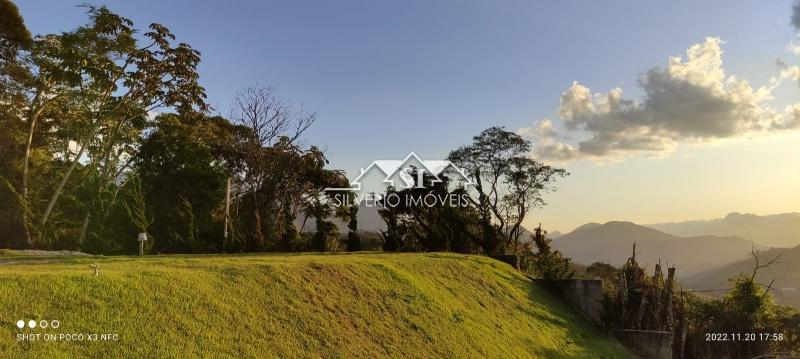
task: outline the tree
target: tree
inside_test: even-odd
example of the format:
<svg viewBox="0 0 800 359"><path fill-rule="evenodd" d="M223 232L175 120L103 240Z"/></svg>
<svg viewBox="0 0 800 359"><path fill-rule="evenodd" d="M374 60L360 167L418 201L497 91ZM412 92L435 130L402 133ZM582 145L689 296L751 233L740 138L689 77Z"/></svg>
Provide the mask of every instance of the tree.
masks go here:
<svg viewBox="0 0 800 359"><path fill-rule="evenodd" d="M341 219L348 218L350 214L349 207L342 201L336 201L332 199L346 195L351 195L350 191L334 191L325 189L332 188L346 188L348 184L347 179L343 172L327 170L319 166L308 172L306 177L312 185L306 196L302 210L314 218L316 229L312 236L310 245L313 251L329 251L334 252L340 250L340 241L338 228L330 219L335 217Z"/></svg>
<svg viewBox="0 0 800 359"><path fill-rule="evenodd" d="M286 238L289 233L295 231L292 221L301 205L302 198L306 193L309 182L299 177L302 171L297 171L296 163L292 163L305 151L295 143L316 119L316 114L307 112L303 107L297 108L277 96L275 89L256 85L240 91L234 99L235 106L231 116L238 125L247 127L249 131L241 141L238 150L241 155L234 178L234 198L241 199L246 194L249 204L252 209L249 227L252 248L266 248L270 246L270 238ZM319 151L314 149L307 151L305 159L309 169L319 167L317 162L325 160Z"/></svg>
<svg viewBox="0 0 800 359"><path fill-rule="evenodd" d="M518 254L520 250L520 238L523 230L522 223L531 209L546 205L541 195L546 191L551 189L550 185L555 182L557 178L566 176L567 172L563 169L555 168L548 166L526 157L517 157L510 160L505 183L507 190L500 203L501 212L505 218L506 228L503 233L507 239L507 245L513 245L512 252Z"/></svg>
<svg viewBox="0 0 800 359"><path fill-rule="evenodd" d="M31 35L25 25L22 17L19 13L19 11L15 4L9 0L0 0L0 62L13 61L20 49L29 46L31 41Z"/></svg>
<svg viewBox="0 0 800 359"><path fill-rule="evenodd" d="M352 204L347 210L347 218L349 218L348 225L348 235L346 243L346 250L350 252L354 252L359 251L362 249L361 239L358 233L358 204Z"/></svg>
<svg viewBox="0 0 800 359"><path fill-rule="evenodd" d="M666 280L663 275L660 263L656 264L653 276L646 275L644 268L639 267L634 246L633 254L622 268L618 269L605 264L596 263L586 268L586 273L604 279L603 322L607 328L616 329L651 330L672 332L673 356L680 358L718 358L789 357L797 354L800 331L797 326L800 314L796 309L774 305L770 291L771 286L755 282L758 271L776 262L777 257L765 262L753 251L754 266L752 272L740 274L731 279L732 287L722 298L712 298L695 294L691 291L679 289L675 275L676 267L668 267ZM717 336L709 341L709 335Z"/></svg>
<svg viewBox="0 0 800 359"><path fill-rule="evenodd" d="M154 221L154 215L147 209L146 200L142 188L141 179L138 177L133 177L127 182L130 189L128 198L122 202L130 220L134 226L138 229L139 233L143 233L147 236L146 253L153 247L154 239L149 233L149 229Z"/></svg>
<svg viewBox="0 0 800 359"><path fill-rule="evenodd" d="M729 281L734 285L723 298L707 301L695 300L690 308L689 319L691 323L687 353L694 356L711 355L734 358L750 358L769 353L776 343L770 340L735 340L729 343L704 343L704 333L740 333L745 336L751 333L776 333L785 321L790 320L789 313L784 312L784 316L777 316L779 309L774 303L770 292L772 283L765 285L757 282L756 277L759 271L779 261L780 254L764 263L753 248L751 253L753 258L753 270L749 273L741 273ZM798 334L798 328L780 333L784 335Z"/></svg>
<svg viewBox="0 0 800 359"><path fill-rule="evenodd" d="M20 227L23 232L21 236L24 240L23 246L30 247L34 244L28 232L30 212L30 208L26 203L27 191L24 185L17 184L19 174L17 166L17 152L24 130L16 120L24 116L26 101L25 84L29 83L30 75L29 69L22 56L31 46L32 38L16 5L9 0L0 0L0 119L4 134L0 134L0 153L2 157L2 188L3 200L10 205L3 209L9 212L4 214L3 218L17 219L16 223L9 223L8 228ZM15 236L17 231L13 230L11 236ZM22 176L23 182L26 176Z"/></svg>
<svg viewBox="0 0 800 359"><path fill-rule="evenodd" d="M49 35L38 39L31 56L36 67L37 88L31 100L31 115L28 120L32 129L37 122L36 113L45 106L45 101L66 98L65 106L78 115L75 123L61 124L61 139L77 143L77 149L60 181L56 185L41 216L40 225L45 226L68 181L84 156L88 156L88 165L94 169L90 183L94 191L85 201L86 212L80 238L85 237L92 207L96 206L102 192L127 170L136 151L136 143L146 126L148 113L160 107L176 108L181 113L188 114L206 109L204 90L198 83L197 65L201 55L184 42L174 46L171 42L175 37L166 27L152 23L143 35L147 43L140 45L131 21L112 12L108 8L85 5L90 19L89 24L59 35ZM50 93L54 94L41 101L42 96Z"/></svg>
<svg viewBox="0 0 800 359"><path fill-rule="evenodd" d="M532 239L536 252L531 254L529 259L527 260L529 269L537 275L544 279L549 280L568 279L574 277L575 272L571 264L571 259L564 257L559 251L551 249L551 241L547 236L547 231L543 230L540 223L535 230Z"/></svg>
<svg viewBox="0 0 800 359"><path fill-rule="evenodd" d="M480 244L480 219L477 211L464 200L466 195L463 188L451 188L451 181L446 173L441 173L436 177L412 166L408 171L409 178L413 178L413 185L398 192L392 188L378 201L380 209L379 213L387 224L387 230L382 233L384 240L384 250L452 251L464 253L475 253L483 251Z"/></svg>
<svg viewBox="0 0 800 359"><path fill-rule="evenodd" d="M543 193L554 189L552 185L556 179L568 175L565 170L548 166L529 158L531 143L515 133L507 131L500 127L491 127L473 138L473 143L459 148L449 154L448 159L464 171L473 184L474 190L470 191L470 201L477 208L483 223L483 246L488 253L501 253L509 249L518 250L521 227L530 209L544 204L542 197Z"/></svg>
<svg viewBox="0 0 800 359"><path fill-rule="evenodd" d="M395 252L404 250L408 250L407 233L408 231L401 216L399 211L395 208L391 206L378 206L381 207L378 211L387 226L386 230L380 230L380 236L383 241L382 250L388 252ZM393 186L387 188L386 196L395 195L397 194Z"/></svg>
<svg viewBox="0 0 800 359"><path fill-rule="evenodd" d="M150 226L150 232L158 240L153 249L162 253L216 252L221 250L223 223L222 210L227 173L221 148L230 137L229 129L222 118L202 119L172 114L161 114L155 120L156 126L144 140L138 154L133 163L133 173L141 179L144 195L148 208L154 213L159 213Z"/></svg>

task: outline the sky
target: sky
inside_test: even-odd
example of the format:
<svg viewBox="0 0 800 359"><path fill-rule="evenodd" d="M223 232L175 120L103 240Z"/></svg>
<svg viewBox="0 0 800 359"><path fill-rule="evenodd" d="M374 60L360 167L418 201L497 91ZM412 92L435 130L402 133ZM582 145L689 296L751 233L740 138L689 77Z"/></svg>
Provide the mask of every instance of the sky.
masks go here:
<svg viewBox="0 0 800 359"><path fill-rule="evenodd" d="M532 140L535 158L566 168L571 174L557 184L557 191L546 195L547 207L533 211L526 224L566 232L584 223L620 220L647 223L717 218L733 211L764 214L800 211L800 39L791 22L791 1L681 1L659 2L625 1L366 1L229 1L87 1L106 5L144 29L152 21L166 25L179 39L203 53L199 72L210 104L225 116L237 91L256 84L277 87L279 96L317 112L319 117L303 141L324 148L331 167L346 170L352 177L374 160L402 159L412 150L425 160L442 159L488 126L503 126ZM29 29L35 34L67 31L87 20L77 1L16 1Z"/></svg>

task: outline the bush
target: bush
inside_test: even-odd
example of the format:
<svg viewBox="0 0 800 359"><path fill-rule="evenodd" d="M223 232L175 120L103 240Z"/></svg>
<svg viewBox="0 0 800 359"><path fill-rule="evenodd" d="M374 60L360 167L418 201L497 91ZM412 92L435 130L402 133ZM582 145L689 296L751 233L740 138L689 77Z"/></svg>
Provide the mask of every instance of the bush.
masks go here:
<svg viewBox="0 0 800 359"><path fill-rule="evenodd" d="M539 224L532 237L537 253L527 251L521 260L521 266L523 270L530 273L535 276L548 280L569 279L575 277L575 272L570 259L565 257L558 250L553 250L550 244L551 240L547 238L546 233Z"/></svg>

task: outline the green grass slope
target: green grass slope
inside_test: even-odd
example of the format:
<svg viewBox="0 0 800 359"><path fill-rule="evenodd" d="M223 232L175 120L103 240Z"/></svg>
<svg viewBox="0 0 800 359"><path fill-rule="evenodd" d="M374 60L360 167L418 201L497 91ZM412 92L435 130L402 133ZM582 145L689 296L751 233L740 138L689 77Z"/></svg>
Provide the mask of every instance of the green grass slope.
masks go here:
<svg viewBox="0 0 800 359"><path fill-rule="evenodd" d="M120 257L76 258L38 258L7 256L0 257L0 357L209 357L430 358L438 357L543 358L557 357L622 358L630 355L614 341L586 323L562 303L505 264L483 257L452 254L391 254L369 253L328 255L310 254ZM117 333L118 341L60 341L17 341L18 333ZM17 329L18 319L60 320L60 328ZM100 273L96 277L88 266L96 261L100 263Z"/></svg>

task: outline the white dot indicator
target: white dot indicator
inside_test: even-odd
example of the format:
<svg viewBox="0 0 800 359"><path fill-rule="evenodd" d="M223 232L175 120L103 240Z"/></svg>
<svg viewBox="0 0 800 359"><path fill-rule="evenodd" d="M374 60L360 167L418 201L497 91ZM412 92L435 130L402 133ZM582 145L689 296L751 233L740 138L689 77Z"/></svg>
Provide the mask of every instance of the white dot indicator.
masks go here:
<svg viewBox="0 0 800 359"><path fill-rule="evenodd" d="M16 324L18 328L22 329L25 325L25 324L24 320L18 320Z"/></svg>
<svg viewBox="0 0 800 359"><path fill-rule="evenodd" d="M32 329L33 328L35 328L37 323L36 322L35 320L30 320L28 323L28 327Z"/></svg>

